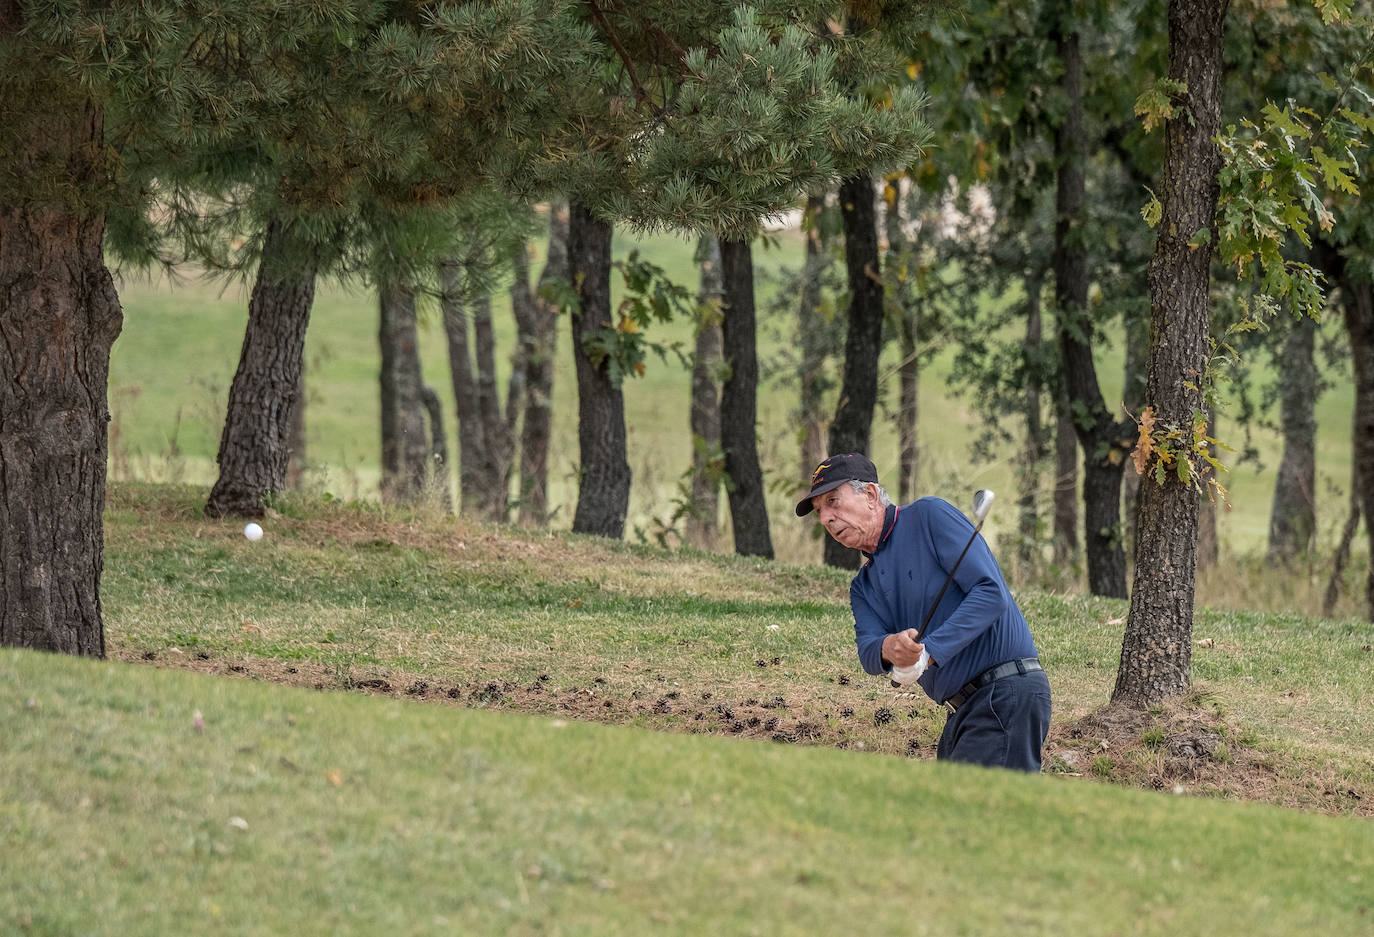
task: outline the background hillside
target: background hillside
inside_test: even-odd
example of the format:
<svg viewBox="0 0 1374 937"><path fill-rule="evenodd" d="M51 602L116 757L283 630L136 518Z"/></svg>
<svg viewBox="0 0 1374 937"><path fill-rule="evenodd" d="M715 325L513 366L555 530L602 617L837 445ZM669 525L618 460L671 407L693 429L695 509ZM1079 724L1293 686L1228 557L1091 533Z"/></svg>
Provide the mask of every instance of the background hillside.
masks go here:
<svg viewBox="0 0 1374 937"><path fill-rule="evenodd" d="M214 458L247 313L247 287L207 283L189 274L178 283L132 279L120 284L126 325L113 350L111 369L111 478L119 480L172 480L208 486L215 478ZM1274 428L1277 404L1261 411L1247 428L1225 413L1218 424L1222 439L1237 450L1222 457L1234 469L1223 483L1230 491L1231 508L1221 510L1218 525L1225 574L1201 574L1198 588L1208 604L1318 612L1332 552L1348 512L1352 394L1348 361L1326 367L1327 388L1317 401L1318 556L1294 578L1278 582L1262 562L1281 441ZM364 290L322 283L306 340L310 489L347 499L376 498L380 441L376 297ZM777 293L779 268L799 268L802 250L797 232L781 232L770 249L758 249L761 371L759 439L778 557L796 563L820 562L816 527L796 521L790 509L799 477L794 302L783 296L775 312L765 313ZM633 481L626 538L654 541L671 527L679 481L691 462L688 420L689 375L674 355L664 361L650 355L646 376L626 383L626 414ZM1016 453L1008 449L977 460L970 445L983 419L950 382L951 351L945 350L923 373L920 404L921 492L940 495L965 508L975 488L992 487L1004 497L986 525L993 538L1014 525L1011 494ZM550 453L550 505L555 529L568 529L576 503L577 403L568 328L562 324L556 365L554 435ZM443 398L450 448L456 459L456 419L444 340L436 305L423 307L420 342L425 379ZM618 233L615 242L617 257L635 249L695 292L694 243L671 235L636 238ZM875 459L881 472L895 473L897 435L882 410L874 425ZM1119 342L1098 355L1107 400L1118 407L1123 355ZM691 351L691 324L676 322L651 328L652 339ZM506 292L494 295L503 371L513 332ZM1272 362L1258 352L1248 360L1252 400L1273 377ZM1346 347L1338 316L1329 316L1323 327L1324 342L1337 350ZM880 392L895 405L894 350L888 350ZM1358 595L1366 551L1359 537L1349 579ZM1348 586L1337 612L1358 615L1359 603ZM1069 590L1082 587L1071 572L1052 584ZM1249 446L1260 458L1235 465L1240 451ZM720 522L729 525L723 498ZM719 548L731 549L727 532Z"/></svg>

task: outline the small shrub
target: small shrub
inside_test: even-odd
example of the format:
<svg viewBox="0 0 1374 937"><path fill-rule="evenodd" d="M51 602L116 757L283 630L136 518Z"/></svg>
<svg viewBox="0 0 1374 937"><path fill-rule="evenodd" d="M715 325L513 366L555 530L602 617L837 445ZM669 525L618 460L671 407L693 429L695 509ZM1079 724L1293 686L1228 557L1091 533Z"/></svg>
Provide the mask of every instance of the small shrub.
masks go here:
<svg viewBox="0 0 1374 937"><path fill-rule="evenodd" d="M1094 775L1100 777L1109 777L1114 767L1113 761L1109 756L1101 755L1094 759L1091 770Z"/></svg>

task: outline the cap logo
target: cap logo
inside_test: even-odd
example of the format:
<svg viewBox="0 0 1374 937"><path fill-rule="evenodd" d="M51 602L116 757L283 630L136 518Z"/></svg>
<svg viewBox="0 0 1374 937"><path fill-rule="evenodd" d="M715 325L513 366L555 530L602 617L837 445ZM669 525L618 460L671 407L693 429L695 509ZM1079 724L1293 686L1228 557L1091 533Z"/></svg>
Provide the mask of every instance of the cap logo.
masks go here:
<svg viewBox="0 0 1374 937"><path fill-rule="evenodd" d="M813 485L820 479L826 469L830 467L830 461L828 460L821 463L812 475L812 481Z"/></svg>

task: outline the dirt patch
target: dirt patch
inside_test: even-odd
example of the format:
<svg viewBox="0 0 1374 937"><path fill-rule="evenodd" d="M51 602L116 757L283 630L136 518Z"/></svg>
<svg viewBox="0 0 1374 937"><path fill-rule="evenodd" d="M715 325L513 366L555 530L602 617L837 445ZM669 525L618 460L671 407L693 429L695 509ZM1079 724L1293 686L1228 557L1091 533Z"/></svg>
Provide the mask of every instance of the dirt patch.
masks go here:
<svg viewBox="0 0 1374 937"><path fill-rule="evenodd" d="M436 704L550 715L606 724L634 725L659 731L723 735L788 744L820 745L933 759L944 711L906 694L852 694L830 698L821 693L742 697L701 686L665 683L660 675L633 683L595 675L583 685L556 685L548 673L517 681L475 666L468 680L446 681L428 675L391 670L373 673L344 672L322 663L243 656L216 657L206 652L169 648L158 652L113 648L110 656L129 662L322 690L349 691ZM1105 706L1077 721L1053 726L1043 754L1046 772L1165 792L1260 801L1332 814L1374 816L1374 791L1359 789L1333 773L1327 778L1306 768L1284 765L1197 693L1150 713ZM829 678L840 694L849 691L850 677L842 674Z"/></svg>
<svg viewBox="0 0 1374 937"><path fill-rule="evenodd" d="M1094 778L1120 784L1175 793L1258 801L1333 814L1374 816L1374 791L1357 790L1333 771L1326 776L1309 768L1284 763L1245 729L1228 721L1203 690L1147 712L1108 706L1053 731L1045 751L1046 771Z"/></svg>

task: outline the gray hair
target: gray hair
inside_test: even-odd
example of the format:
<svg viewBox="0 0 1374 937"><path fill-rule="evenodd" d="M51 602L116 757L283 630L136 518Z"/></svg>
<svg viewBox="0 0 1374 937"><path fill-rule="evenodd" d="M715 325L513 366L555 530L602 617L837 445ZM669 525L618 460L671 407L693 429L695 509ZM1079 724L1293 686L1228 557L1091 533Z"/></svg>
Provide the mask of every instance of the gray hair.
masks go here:
<svg viewBox="0 0 1374 937"><path fill-rule="evenodd" d="M855 492L862 495L870 485L876 488L881 505L885 507L892 505L892 501L890 497L883 487L875 482L865 482L851 479L847 482Z"/></svg>

